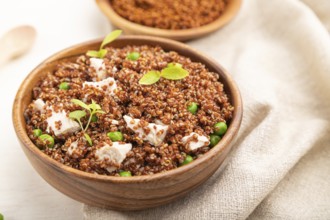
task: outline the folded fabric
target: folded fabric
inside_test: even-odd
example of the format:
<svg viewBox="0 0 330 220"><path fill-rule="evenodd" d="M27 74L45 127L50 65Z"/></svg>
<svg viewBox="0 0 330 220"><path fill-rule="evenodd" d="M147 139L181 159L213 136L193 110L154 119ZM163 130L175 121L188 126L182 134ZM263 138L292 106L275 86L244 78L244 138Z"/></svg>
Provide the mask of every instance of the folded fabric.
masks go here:
<svg viewBox="0 0 330 220"><path fill-rule="evenodd" d="M258 0L244 0L240 13L228 26L209 36L189 43L189 44L213 57L231 73L241 89L244 105L244 116L241 129L234 149L227 160L225 168L216 172L207 182L184 198L165 206L137 212L121 212L85 206L84 211L85 219L176 219L265 219L330 219L330 138L329 134L330 128L330 37L324 25L330 25L330 18L327 14L330 10L329 0L305 0L306 4L297 0L274 0L270 1ZM328 9L318 7L321 5Z"/></svg>

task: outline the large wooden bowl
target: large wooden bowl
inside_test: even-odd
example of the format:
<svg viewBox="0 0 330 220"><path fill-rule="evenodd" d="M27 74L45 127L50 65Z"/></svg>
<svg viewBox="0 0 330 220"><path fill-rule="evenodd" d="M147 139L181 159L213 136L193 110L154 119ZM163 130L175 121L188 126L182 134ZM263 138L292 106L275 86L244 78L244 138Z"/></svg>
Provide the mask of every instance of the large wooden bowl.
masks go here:
<svg viewBox="0 0 330 220"><path fill-rule="evenodd" d="M150 27L138 24L130 21L122 17L115 12L112 7L109 0L96 0L97 4L101 10L112 23L119 28L123 30L127 34L141 34L145 35L162 37L181 41L185 41L198 38L211 33L217 30L225 25L233 19L238 12L240 8L242 0L228 0L228 5L223 13L218 19L211 23L200 27L196 28L181 30L169 30L157 28Z"/></svg>
<svg viewBox="0 0 330 220"><path fill-rule="evenodd" d="M23 82L18 91L13 106L13 122L16 133L20 143L26 155L35 169L48 183L61 192L74 199L87 204L100 207L105 207L118 210L138 210L165 204L183 196L208 179L221 165L231 149L233 140L239 129L242 117L242 104L239 91L229 74L219 65L216 62L184 44L170 40L152 37L140 36L125 36L110 44L111 46L118 47L122 47L126 45L158 45L167 51L173 50L195 61L203 63L211 71L218 72L232 103L235 108L233 118L226 133L221 141L205 155L189 164L170 171L152 175L127 177L119 177L109 176L87 173L64 165L52 159L37 148L29 138L26 131L26 125L23 113L26 108L31 101L32 95L32 89L37 83L42 78L49 72L54 71L59 61L64 59L71 60L91 49L98 49L101 40L92 41L77 45L62 51L52 56L43 62L31 72Z"/></svg>

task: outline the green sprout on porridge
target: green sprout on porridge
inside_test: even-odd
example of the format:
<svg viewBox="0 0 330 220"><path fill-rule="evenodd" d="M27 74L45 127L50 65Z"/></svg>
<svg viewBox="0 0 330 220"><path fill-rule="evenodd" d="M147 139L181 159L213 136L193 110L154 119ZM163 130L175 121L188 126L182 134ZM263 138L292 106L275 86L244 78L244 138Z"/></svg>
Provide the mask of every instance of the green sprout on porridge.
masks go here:
<svg viewBox="0 0 330 220"><path fill-rule="evenodd" d="M94 50L90 50L87 52L87 56L98 58L104 58L108 51L106 50L108 49L104 49L105 46L113 41L119 37L122 33L122 31L120 30L115 30L106 36L102 42L102 43L98 51Z"/></svg>
<svg viewBox="0 0 330 220"><path fill-rule="evenodd" d="M140 79L139 83L143 85L150 85L155 83L159 81L161 77L162 77L169 80L180 80L188 76L189 74L189 72L183 68L181 64L177 63L169 63L166 68L162 69L161 71L157 71L153 70L149 71Z"/></svg>
<svg viewBox="0 0 330 220"><path fill-rule="evenodd" d="M209 70L204 64L192 61L189 57L185 57L174 51L168 51L157 45L124 45L120 47L112 47L109 43L114 41L122 32L117 30L105 37L98 51L88 51L71 60L61 61L52 72L46 73L33 89L31 102L24 112L27 125L26 129L30 138L41 151L55 160L66 165L86 172L121 177L148 175L168 171L192 163L218 145L230 127L234 109L218 74Z"/></svg>
<svg viewBox="0 0 330 220"><path fill-rule="evenodd" d="M96 104L94 100L92 100L92 103L88 105L80 100L76 99L72 99L71 102L83 108L85 110L78 110L71 112L70 111L69 117L72 119L76 120L79 124L81 128L82 131L84 131L84 135L87 141L90 145L92 145L92 141L90 137L86 132L94 116L95 119L96 114L103 114L105 113L97 103ZM89 116L88 121L84 129L81 120L81 118L83 118L87 115L88 112L89 114ZM87 113L86 112L87 109Z"/></svg>

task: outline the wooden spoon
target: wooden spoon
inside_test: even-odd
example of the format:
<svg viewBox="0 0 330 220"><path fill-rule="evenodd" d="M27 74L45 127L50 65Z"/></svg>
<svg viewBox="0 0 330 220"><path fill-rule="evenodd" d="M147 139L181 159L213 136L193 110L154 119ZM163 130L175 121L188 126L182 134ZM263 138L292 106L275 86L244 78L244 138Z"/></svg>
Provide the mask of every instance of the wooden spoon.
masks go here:
<svg viewBox="0 0 330 220"><path fill-rule="evenodd" d="M22 26L19 26L15 28L11 29L11 30L4 34L2 38L0 38L0 66L4 65L4 64L13 59L22 55L28 51L32 46L35 40L36 36L36 31L33 27L26 25Z"/></svg>

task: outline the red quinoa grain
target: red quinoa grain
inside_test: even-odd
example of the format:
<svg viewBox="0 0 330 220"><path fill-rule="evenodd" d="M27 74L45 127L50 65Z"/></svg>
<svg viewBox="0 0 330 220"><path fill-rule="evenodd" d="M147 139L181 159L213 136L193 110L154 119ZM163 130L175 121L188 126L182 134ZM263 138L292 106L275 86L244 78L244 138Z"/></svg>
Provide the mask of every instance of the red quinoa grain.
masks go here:
<svg viewBox="0 0 330 220"><path fill-rule="evenodd" d="M114 95L110 95L106 92L106 88L99 90L93 87L82 87L83 83L87 81L95 81L96 71L90 64L89 57L81 55L74 61L63 61L54 72L49 73L32 89L33 100L42 99L46 104L41 111L34 108L32 102L25 110L26 125L28 136L36 145L40 145L39 139L33 135L33 129L38 128L55 138L54 148L46 148L40 149L46 154L57 161L66 165L86 172L117 176L120 170L130 171L134 175L148 175L174 169L182 163L188 154L197 159L209 150L210 146L204 146L192 151L188 147L189 141L196 141L199 134L208 138L214 132L213 127L215 123L222 121L230 123L234 109L225 93L223 84L218 81L219 77L217 73L210 72L203 64L195 62L172 51L166 53L161 47L141 46L126 46L122 48L107 47L108 52L104 60L107 77L113 77L117 85ZM47 119L55 112L59 113L64 111L67 116L71 112L82 108L69 101L73 99L80 99L89 104L93 100L100 105L105 114L98 114L97 122L92 122L86 132L94 143L90 146L81 130L56 136L51 128L47 133ZM119 164L107 159L100 161L95 152L106 144L113 146L112 142L106 134L111 131L121 131L124 138L122 144L131 143L133 148L127 153L123 162ZM181 80L174 81L161 78L157 83L147 86L138 83L145 72L152 70L160 70L172 63L179 63L189 72L189 76ZM143 139L157 127L145 127L155 122L167 125L168 129L164 140L159 145L155 146ZM133 119L130 123L135 124L134 119L141 119L135 126L145 132L143 137L129 128L124 119L123 115L130 115ZM192 101L198 104L198 110L195 115L188 112L187 107ZM138 61L130 61L126 59L127 54L134 51L140 53ZM59 90L58 85L62 82L70 82L70 90ZM190 137L186 143L182 143L182 138L193 132L197 133ZM64 127L61 121L56 121L56 129ZM87 116L80 120L85 127L87 123ZM115 167L114 171L107 170L108 166ZM156 135L164 134L164 130L159 130ZM76 147L72 147L72 143L76 143Z"/></svg>
<svg viewBox="0 0 330 220"><path fill-rule="evenodd" d="M211 23L221 16L227 5L227 0L110 0L111 5L115 11L117 13L122 17L135 23L151 27L176 30L195 28Z"/></svg>

